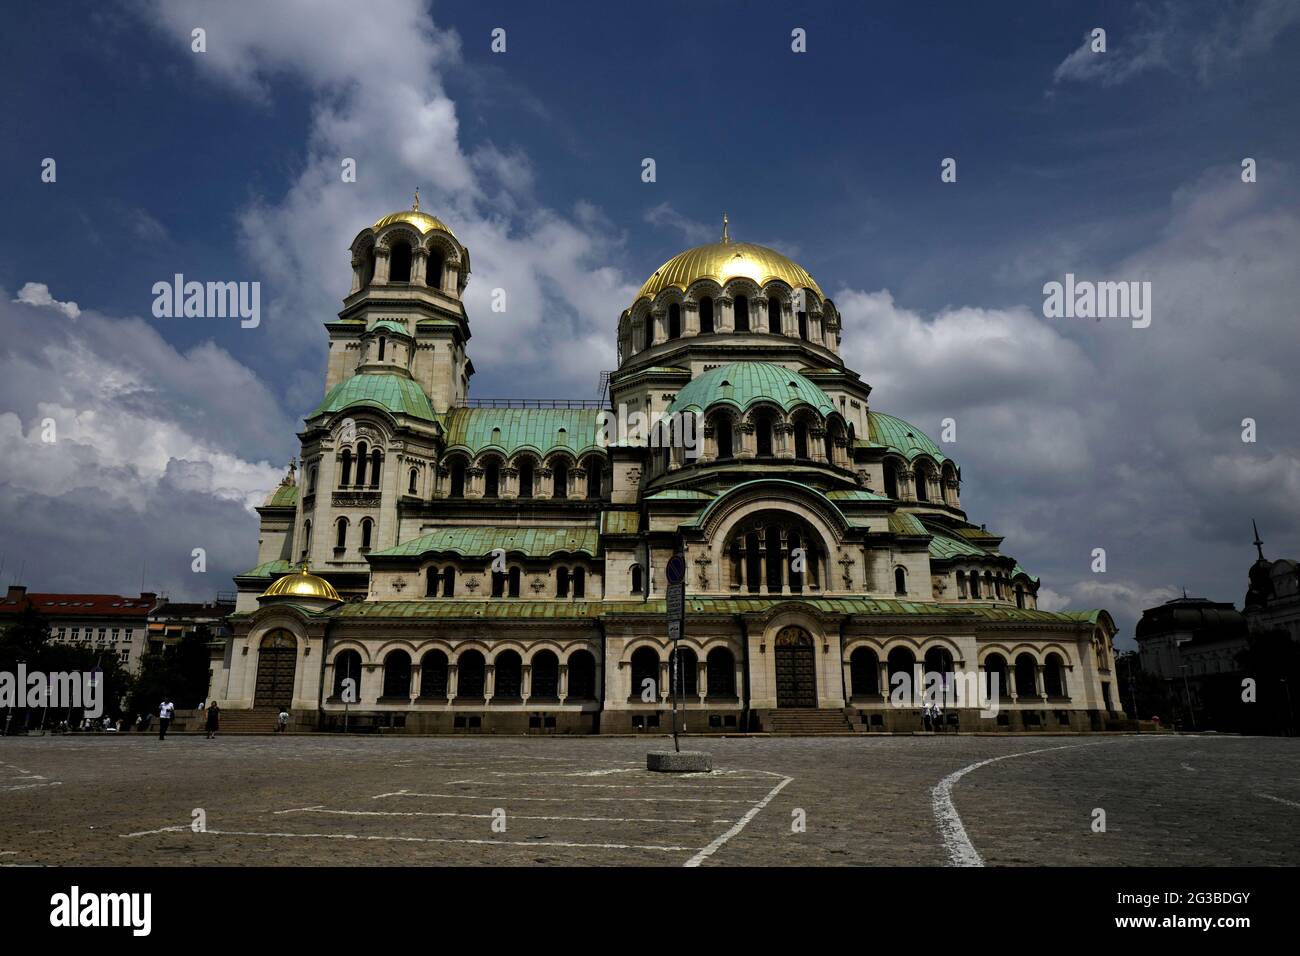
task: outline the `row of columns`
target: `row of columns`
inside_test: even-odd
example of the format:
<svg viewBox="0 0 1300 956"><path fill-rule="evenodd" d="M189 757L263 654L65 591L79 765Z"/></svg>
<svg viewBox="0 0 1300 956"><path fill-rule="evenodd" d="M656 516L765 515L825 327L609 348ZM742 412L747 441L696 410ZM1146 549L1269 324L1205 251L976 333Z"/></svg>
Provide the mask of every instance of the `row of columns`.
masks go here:
<svg viewBox="0 0 1300 956"><path fill-rule="evenodd" d="M358 690L358 706L373 704L382 699L384 675L384 665L380 662L362 664L361 686ZM410 668L409 702L412 706L422 702L440 701L444 698L434 698L421 695L422 665L413 661ZM453 702L459 694L459 664L449 661L447 672L446 702ZM532 665L524 662L521 666L521 700L526 703L532 697ZM484 672L484 701L491 701L495 695L495 664L487 661ZM564 703L568 696L568 663L561 662L558 666L558 698L560 703ZM334 687L334 664L330 663L326 677L330 688ZM599 680L599 664L597 664L597 680Z"/></svg>
<svg viewBox="0 0 1300 956"><path fill-rule="evenodd" d="M531 499L554 499L554 471L549 467L544 466L534 468ZM464 498L483 498L486 490L486 469L479 465L470 465L465 468ZM519 469L510 465L499 468L497 497L504 499L515 499L519 497ZM579 466L569 470L563 500L586 499L588 472L586 467ZM437 464L435 476L435 496L446 497L450 494L452 469L444 464ZM612 470L602 467L601 489L603 498L609 486Z"/></svg>
<svg viewBox="0 0 1300 956"><path fill-rule="evenodd" d="M434 288L454 298L459 294L459 259L454 256L444 257L441 275L436 283L431 286L427 281L427 267L431 250L425 246L413 243L410 285ZM391 250L384 246L376 246L374 250L375 270L370 282L371 286L384 286L390 283ZM352 260L353 278L350 295L364 288L367 259L363 256L354 256Z"/></svg>
<svg viewBox="0 0 1300 956"><path fill-rule="evenodd" d="M658 307L647 312L639 319L632 319L628 324L629 348L624 354L633 355L646 349L645 323L650 321L653 335L651 346L670 341L668 307ZM735 333L734 297L723 295L714 298L714 333ZM834 336L827 336L823 316L820 311L807 311L805 317L806 341L835 350ZM679 303L681 320L680 338L693 337L701 334L698 300L686 300ZM757 297L749 300L749 330L746 334L769 334L767 297ZM791 302L785 300L781 305L781 336L800 339L798 317Z"/></svg>
<svg viewBox="0 0 1300 956"><path fill-rule="evenodd" d="M946 504L951 507L960 507L960 484L955 477L944 478L924 469L915 469L907 467L896 467L894 472L899 500L912 501L920 501L915 484L918 479L926 483L927 501Z"/></svg>
<svg viewBox="0 0 1300 956"><path fill-rule="evenodd" d="M776 592L770 589L767 572L768 528L762 528L737 535L734 546L728 557L732 564L731 570L730 591L753 594L752 584L758 584L757 593L764 595L778 593L784 595L792 594L790 577L793 573L790 569L791 558L787 529L780 529L780 559L777 563L780 574L780 588ZM804 591L820 591L828 573L827 556L801 539L800 546L805 548L806 567L802 574ZM749 540L751 535L757 536L758 570L758 582L750 581Z"/></svg>
<svg viewBox="0 0 1300 956"><path fill-rule="evenodd" d="M1049 699L1046 693L1044 676L1045 664L1035 663L1035 691L1029 695L1020 695L1015 678L1015 669L1009 665L1005 672L999 672L999 699L1009 699L1012 704L1023 700L1032 700L1036 703L1046 703ZM882 703L889 703L891 689L889 665L887 658L879 660L878 695ZM843 664L843 674L846 687L850 688L850 697L855 700L863 700L865 695L853 694L851 659L844 659ZM1069 693L1066 676L1063 670L1061 677L1061 688L1063 697L1068 699ZM913 687L913 693L919 696L924 690L924 684ZM963 662L954 661L954 667L959 670L963 667ZM981 674L988 673L981 667ZM924 677L924 665L922 665L922 677Z"/></svg>

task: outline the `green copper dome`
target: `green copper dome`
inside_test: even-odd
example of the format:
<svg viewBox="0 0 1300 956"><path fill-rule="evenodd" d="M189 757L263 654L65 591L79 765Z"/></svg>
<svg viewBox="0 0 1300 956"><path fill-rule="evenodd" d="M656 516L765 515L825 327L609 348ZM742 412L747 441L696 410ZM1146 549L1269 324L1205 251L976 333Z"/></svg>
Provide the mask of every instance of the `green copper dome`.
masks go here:
<svg viewBox="0 0 1300 956"><path fill-rule="evenodd" d="M376 407L392 413L435 422L435 415L429 400L417 382L402 375L387 373L366 373L352 376L332 388L318 408L309 415L308 419L324 414L337 412L353 406L365 406Z"/></svg>
<svg viewBox="0 0 1300 956"><path fill-rule="evenodd" d="M882 413L871 411L869 415L870 441L885 447L911 461L921 454L926 454L941 464L949 459L931 439L919 429L902 419Z"/></svg>
<svg viewBox="0 0 1300 956"><path fill-rule="evenodd" d="M703 411L716 404L728 404L743 412L756 403L768 401L778 404L787 412L799 405L811 406L824 416L836 411L830 397L820 388L797 372L776 364L755 362L739 362L713 369L697 377L680 390L670 407L669 412Z"/></svg>

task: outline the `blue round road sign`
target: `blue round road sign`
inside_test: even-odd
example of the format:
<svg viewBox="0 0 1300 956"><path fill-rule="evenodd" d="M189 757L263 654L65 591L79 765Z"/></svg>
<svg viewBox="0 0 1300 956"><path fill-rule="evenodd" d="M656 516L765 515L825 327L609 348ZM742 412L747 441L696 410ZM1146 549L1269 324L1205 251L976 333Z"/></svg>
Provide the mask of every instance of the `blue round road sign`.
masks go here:
<svg viewBox="0 0 1300 956"><path fill-rule="evenodd" d="M666 573L667 583L673 585L683 583L686 573L686 563L684 555L676 553L669 560L666 567Z"/></svg>

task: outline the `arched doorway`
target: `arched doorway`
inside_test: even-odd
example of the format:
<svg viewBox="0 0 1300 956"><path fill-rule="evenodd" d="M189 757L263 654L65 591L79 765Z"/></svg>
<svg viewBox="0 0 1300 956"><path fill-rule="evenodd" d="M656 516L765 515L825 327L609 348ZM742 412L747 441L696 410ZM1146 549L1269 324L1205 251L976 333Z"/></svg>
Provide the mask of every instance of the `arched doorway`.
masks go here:
<svg viewBox="0 0 1300 956"><path fill-rule="evenodd" d="M777 707L817 707L814 642L811 636L806 630L796 626L787 626L777 633L775 644Z"/></svg>
<svg viewBox="0 0 1300 956"><path fill-rule="evenodd" d="M291 706L293 697L297 654L297 643L295 637L286 630L279 629L270 632L263 637L259 651L254 702L254 707L269 707L274 708Z"/></svg>

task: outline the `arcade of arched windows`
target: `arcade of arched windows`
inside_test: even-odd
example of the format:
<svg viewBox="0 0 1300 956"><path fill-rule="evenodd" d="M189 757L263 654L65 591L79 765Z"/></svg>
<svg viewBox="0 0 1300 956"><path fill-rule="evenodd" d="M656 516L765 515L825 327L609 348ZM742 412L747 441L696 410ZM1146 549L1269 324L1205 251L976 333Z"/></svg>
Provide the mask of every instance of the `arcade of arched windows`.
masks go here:
<svg viewBox="0 0 1300 956"><path fill-rule="evenodd" d="M1036 599L1033 589L1025 585L1025 579L1019 577L1013 581L1006 570L975 567L960 567L954 573L957 600L1013 603L1020 609L1036 609Z"/></svg>
<svg viewBox="0 0 1300 956"><path fill-rule="evenodd" d="M915 687L919 675L922 690L928 674L943 674L943 686L949 705L958 701L955 691L956 673L969 666L967 662L955 660L951 648L941 641L922 641L919 647L894 640L850 640L846 643L844 660L846 684L852 701L857 704L887 702L901 675L906 675L909 687ZM996 697L1003 703L1022 702L1040 704L1044 702L1069 700L1071 692L1069 672L1073 669L1064 650L1050 647L1022 648L1012 651L989 647L981 652L978 667L981 692L991 693L996 686Z"/></svg>
<svg viewBox="0 0 1300 956"><path fill-rule="evenodd" d="M448 498L608 500L612 481L612 470L605 456L598 452L588 452L577 458L568 452L556 451L542 458L532 452L520 452L509 458L496 451L484 452L472 459L464 452L458 450L446 455L436 469L435 496Z"/></svg>
<svg viewBox="0 0 1300 956"><path fill-rule="evenodd" d="M385 455L384 451L374 439L361 438L353 442L341 443L335 451L338 480L337 489L341 491L376 490L380 488Z"/></svg>
<svg viewBox="0 0 1300 956"><path fill-rule="evenodd" d="M745 459L754 460L781 459L814 464L828 464L847 470L851 464L847 430L838 415L823 417L806 405L787 413L777 406L764 403L753 407L743 414L730 406L714 406L704 414L703 440L699 461L705 462Z"/></svg>
<svg viewBox="0 0 1300 956"><path fill-rule="evenodd" d="M492 699L500 703L539 702L585 704L598 700L598 652L596 647L576 647L508 645L491 649L485 646L459 645L435 641L378 651L373 662L363 647L343 647L328 662L327 686L332 689L326 703L336 705L343 704L345 688L351 686L357 693L351 704L403 704L438 703L483 704Z"/></svg>
<svg viewBox="0 0 1300 956"><path fill-rule="evenodd" d="M378 235L368 234L359 237L352 250L353 278L350 295L372 286L403 285L436 289L450 296L459 296L463 291L468 275L467 256L451 237L441 232L435 232L423 238L407 225L395 225L382 230Z"/></svg>
<svg viewBox="0 0 1300 956"><path fill-rule="evenodd" d="M927 457L921 456L910 462L896 456L889 456L883 462L885 496L895 500L945 505L954 508L960 508L960 482L955 466L948 460L941 467Z"/></svg>
<svg viewBox="0 0 1300 956"><path fill-rule="evenodd" d="M683 639L676 649L643 642L629 651L618 665L627 701L632 704L647 704L658 707L672 696L674 675L680 675L679 691L686 700L718 704L735 703L738 699L737 690L743 683L743 677L738 667L739 658L731 647L719 644L708 647Z"/></svg>
<svg viewBox="0 0 1300 956"><path fill-rule="evenodd" d="M725 587L732 592L759 594L814 594L822 592L828 579L828 553L818 533L805 521L786 512L761 512L744 520L730 533L722 552L725 562Z"/></svg>
<svg viewBox="0 0 1300 956"><path fill-rule="evenodd" d="M665 290L654 302L641 300L623 318L619 338L620 352L624 359L650 348L681 338L713 334L768 334L800 339L838 351L839 316L832 303L822 300L810 290L801 290L802 297L779 280L760 287L753 280L737 278L722 287L711 281L697 283L684 293L676 289Z"/></svg>

